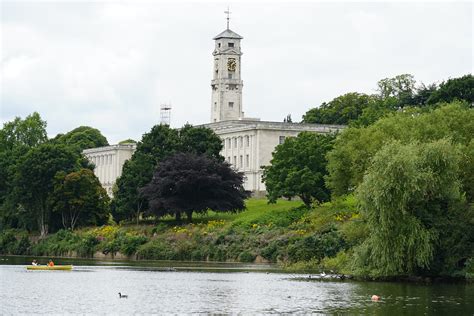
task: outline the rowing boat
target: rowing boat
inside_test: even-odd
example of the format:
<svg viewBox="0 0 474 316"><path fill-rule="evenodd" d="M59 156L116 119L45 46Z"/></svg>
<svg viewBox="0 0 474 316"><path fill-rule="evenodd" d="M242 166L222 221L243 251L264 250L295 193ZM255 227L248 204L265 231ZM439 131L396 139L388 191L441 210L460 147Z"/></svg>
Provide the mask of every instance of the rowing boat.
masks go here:
<svg viewBox="0 0 474 316"><path fill-rule="evenodd" d="M73 266L71 265L58 265L52 266L42 265L36 266L30 265L26 267L28 271L29 270L72 270Z"/></svg>

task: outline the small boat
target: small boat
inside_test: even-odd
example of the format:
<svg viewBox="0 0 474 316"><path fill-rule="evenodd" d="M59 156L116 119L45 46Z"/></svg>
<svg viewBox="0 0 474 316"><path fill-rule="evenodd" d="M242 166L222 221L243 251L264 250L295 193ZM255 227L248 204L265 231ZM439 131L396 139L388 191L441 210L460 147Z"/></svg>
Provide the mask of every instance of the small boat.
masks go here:
<svg viewBox="0 0 474 316"><path fill-rule="evenodd" d="M71 265L56 265L52 266L42 265L33 266L35 265L30 265L26 267L28 271L29 270L72 270L73 266Z"/></svg>

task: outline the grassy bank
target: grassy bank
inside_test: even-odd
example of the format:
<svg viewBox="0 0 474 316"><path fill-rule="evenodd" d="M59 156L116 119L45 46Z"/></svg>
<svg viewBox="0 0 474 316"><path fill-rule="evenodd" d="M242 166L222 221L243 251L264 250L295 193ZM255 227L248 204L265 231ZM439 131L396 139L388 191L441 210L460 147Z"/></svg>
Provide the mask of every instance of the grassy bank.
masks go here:
<svg viewBox="0 0 474 316"><path fill-rule="evenodd" d="M279 262L290 269L319 270L321 262L334 263L330 260L341 260L339 253L349 248L359 233L351 232L358 225L353 201L347 200L337 203L328 203L308 210L298 201L279 201L275 204L269 204L263 199L250 199L247 203L247 210L237 214L208 212L208 214L195 216L193 223L178 224L171 218L165 218L154 224L128 224L94 227L73 231L62 230L38 242L31 242L32 238L24 232L14 231L3 232L0 238L0 252L7 254L25 254L49 256L68 256L91 257L99 253L110 256L119 254L138 259L255 262Z"/></svg>
<svg viewBox="0 0 474 316"><path fill-rule="evenodd" d="M278 263L289 271L300 272L318 272L322 271L365 276L353 268L353 249L364 241L367 236L367 230L356 209L355 200L350 197L346 199L323 204L307 210L301 202L280 200L275 204L269 204L263 199L251 199L247 201L247 209L243 212L236 214L210 212L205 215L199 215L194 218L193 223L178 223L171 217L162 219L154 223L144 221L140 225L123 223L119 225L108 225L100 227L91 227L74 231L62 230L42 240L23 231L8 230L0 233L0 253L7 254L42 256L55 256L125 258L144 260L184 260L197 261L264 262ZM472 260L466 263L465 276L471 279L474 275Z"/></svg>

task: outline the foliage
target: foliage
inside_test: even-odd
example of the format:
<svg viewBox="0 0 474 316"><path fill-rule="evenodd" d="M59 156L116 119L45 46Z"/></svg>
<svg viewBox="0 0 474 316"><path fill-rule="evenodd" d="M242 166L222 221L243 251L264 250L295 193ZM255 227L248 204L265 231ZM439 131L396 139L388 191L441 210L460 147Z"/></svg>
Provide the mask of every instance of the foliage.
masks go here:
<svg viewBox="0 0 474 316"><path fill-rule="evenodd" d="M324 180L326 173L326 154L331 150L335 137L333 134L325 135L306 132L302 132L297 137L287 139L284 143L277 146L272 156L271 165L264 167L263 176L267 191L267 195L269 202L273 202L280 197L291 198L297 196L309 207L314 199L319 202L327 201L331 195L325 185Z"/></svg>
<svg viewBox="0 0 474 316"><path fill-rule="evenodd" d="M328 103L323 103L320 107L311 109L303 116L303 123L332 124L337 124L344 125L358 118L362 113L365 108L377 101L375 97L355 92L345 94L334 99Z"/></svg>
<svg viewBox="0 0 474 316"><path fill-rule="evenodd" d="M51 207L49 203L49 199L54 187L54 178L58 172L70 172L80 168L82 158L70 149L62 145L42 144L30 150L18 164L14 182L17 200L25 209L28 215L37 220L37 226L43 237L47 234L50 223Z"/></svg>
<svg viewBox="0 0 474 316"><path fill-rule="evenodd" d="M137 142L135 140L131 139L125 139L127 140L123 140L119 142L120 145L127 144L136 144Z"/></svg>
<svg viewBox="0 0 474 316"><path fill-rule="evenodd" d="M471 73L462 77L450 79L445 82L442 82L439 86L439 88L430 95L426 102L429 104L433 104L443 102L451 102L455 100L464 100L471 104L474 104L474 78Z"/></svg>
<svg viewBox="0 0 474 316"><path fill-rule="evenodd" d="M103 136L99 130L88 126L80 126L67 133L63 135L61 134L57 135L54 140L58 142L74 148L79 152L81 152L86 149L107 146L109 145L107 139Z"/></svg>
<svg viewBox="0 0 474 316"><path fill-rule="evenodd" d="M60 213L64 228L73 230L78 225L99 225L105 223L108 217L108 210L109 197L97 178L91 170L83 168L77 171L67 174L64 172L58 172L55 177L54 189L49 201L52 205L54 211Z"/></svg>
<svg viewBox="0 0 474 316"><path fill-rule="evenodd" d="M150 183L143 188L143 196L149 200L151 210L156 216L173 215L178 221L184 213L190 221L193 212L202 213L208 210L234 212L244 209L244 199L249 195L243 188L243 175L234 171L227 162L222 161L203 155L197 155L189 152L176 154L162 161L158 166Z"/></svg>
<svg viewBox="0 0 474 316"><path fill-rule="evenodd" d="M40 115L36 111L23 120L19 117L17 117L12 121L4 123L3 127L0 131L0 151L10 150L18 146L25 146L29 148L34 147L47 141L46 122L41 119Z"/></svg>
<svg viewBox="0 0 474 316"><path fill-rule="evenodd" d="M172 129L167 125L155 125L149 133L144 134L142 139L137 145L137 149L130 160L125 163L123 169L122 176L116 180L117 189L114 195L114 206L113 215L116 220L129 219L135 218L137 221L141 213L148 208L148 202L140 193L138 189L143 187L151 181L154 169L158 163L176 152L193 152L197 154L206 154L212 157L220 157L219 153L222 147L221 140L210 130L206 128L197 128L190 125L186 125L180 130Z"/></svg>
<svg viewBox="0 0 474 316"><path fill-rule="evenodd" d="M358 266L363 269L369 269L371 274L381 276L392 276L428 272L436 274L442 272L433 266L434 257L446 261L438 265L440 269L450 269L446 265L455 264L459 261L465 259L466 249L473 249L474 233L462 236L452 233L457 231L464 221L457 210L463 203L459 179L459 149L444 139L430 143L415 143L404 145L397 140L382 147L374 157L365 177L358 189L358 195L370 234L358 251ZM449 250L444 245L447 237L453 239L449 244L464 245L455 251ZM444 232L450 232L448 237Z"/></svg>
<svg viewBox="0 0 474 316"><path fill-rule="evenodd" d="M416 82L413 75L409 74L402 74L396 76L392 78L386 78L381 80L377 83L378 87L378 91L381 98L386 99L391 97L395 97L398 101L398 105L402 107L405 105L412 103L412 99L415 93L415 84Z"/></svg>
<svg viewBox="0 0 474 316"><path fill-rule="evenodd" d="M333 150L328 153L328 175L325 183L331 190L334 195L338 196L352 192L360 184L373 156L377 153L384 144L392 140L399 140L403 145L414 141L427 142L448 137L455 143L465 146L469 144L474 133L474 110L467 107L466 103L454 102L439 107L428 112L410 111L398 112L380 120L367 127L353 127L345 129L336 139ZM467 172L470 165L466 164L463 168ZM466 181L473 178L466 174Z"/></svg>
<svg viewBox="0 0 474 316"><path fill-rule="evenodd" d="M15 229L8 229L0 232L0 254L21 255L29 254L31 246L31 243L28 236L27 232L23 230Z"/></svg>

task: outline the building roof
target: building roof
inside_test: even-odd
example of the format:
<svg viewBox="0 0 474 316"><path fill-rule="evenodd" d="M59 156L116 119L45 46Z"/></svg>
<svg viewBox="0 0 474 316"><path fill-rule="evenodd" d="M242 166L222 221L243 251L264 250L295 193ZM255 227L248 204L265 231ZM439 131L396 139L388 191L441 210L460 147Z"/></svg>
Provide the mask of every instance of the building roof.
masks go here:
<svg viewBox="0 0 474 316"><path fill-rule="evenodd" d="M228 38L239 39L243 39L243 37L229 29L227 29L225 30L213 38L215 40L222 38Z"/></svg>

